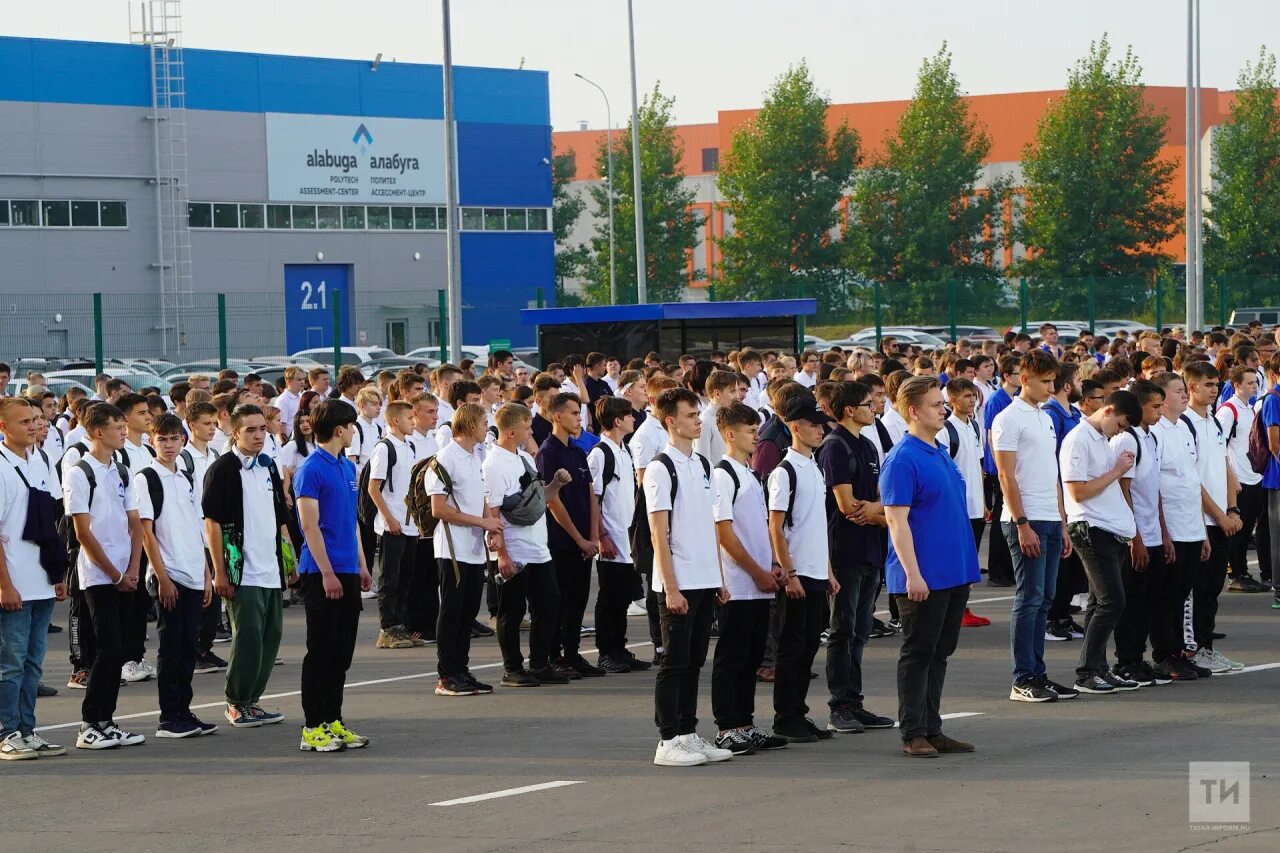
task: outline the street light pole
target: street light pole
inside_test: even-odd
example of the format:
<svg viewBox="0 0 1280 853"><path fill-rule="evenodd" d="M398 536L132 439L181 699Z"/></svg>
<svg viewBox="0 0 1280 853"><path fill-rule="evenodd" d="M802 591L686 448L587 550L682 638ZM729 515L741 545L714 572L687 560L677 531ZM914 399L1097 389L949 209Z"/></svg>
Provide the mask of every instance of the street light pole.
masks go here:
<svg viewBox="0 0 1280 853"><path fill-rule="evenodd" d="M602 87L580 73L574 73L575 76L597 89L603 97L606 106L607 126L607 169L608 191L609 263L609 274L610 304L618 304L616 284L615 265L614 193L613 152L612 138L613 128L611 116L611 109L607 95Z"/></svg>
<svg viewBox="0 0 1280 853"><path fill-rule="evenodd" d="M461 358L462 336L462 305L460 275L459 217L456 152L453 73L451 45L450 0L442 0L443 46L443 100L446 184L445 189L447 216L446 268L447 278L448 339L451 362L457 364Z"/></svg>
<svg viewBox="0 0 1280 853"><path fill-rule="evenodd" d="M1197 135L1195 125L1195 12L1196 0L1187 0L1187 5L1185 121L1186 214L1185 231L1186 331L1188 335L1197 327L1196 307L1199 303L1197 224Z"/></svg>
<svg viewBox="0 0 1280 853"><path fill-rule="evenodd" d="M632 129L633 185L634 196L637 282L637 303L642 304L647 303L646 259L643 221L643 207L640 142L634 25L633 0L627 1L629 40L632 113L631 125Z"/></svg>
<svg viewBox="0 0 1280 853"><path fill-rule="evenodd" d="M1205 313L1205 297L1202 178L1204 167L1203 139L1201 117L1201 14L1202 8L1200 0L1195 0L1195 45L1194 127L1195 137L1195 225L1197 297L1196 302L1196 329L1206 328ZM1193 329L1188 328L1188 336Z"/></svg>

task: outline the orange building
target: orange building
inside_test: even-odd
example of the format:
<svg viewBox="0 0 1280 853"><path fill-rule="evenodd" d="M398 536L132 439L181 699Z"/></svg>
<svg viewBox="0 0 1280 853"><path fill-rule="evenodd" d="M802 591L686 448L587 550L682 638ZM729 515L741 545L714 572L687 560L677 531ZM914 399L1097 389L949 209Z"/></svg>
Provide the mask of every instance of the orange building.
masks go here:
<svg viewBox="0 0 1280 853"><path fill-rule="evenodd" d="M684 148L682 164L688 183L699 193L693 207L705 214L704 232L689 261L690 278L715 278L719 255L714 243L731 223L722 203L716 197L714 182L721 152L730 150L734 131L752 119L757 110L721 110L715 123L676 126L677 134ZM988 131L993 145L986 164L989 173L1021 175L1020 161L1025 147L1033 142L1037 124L1046 107L1064 90L967 96L971 115ZM865 159L882 151L885 137L895 131L899 119L910 101L893 101L831 105L827 119L833 129L843 121L860 134ZM1177 204L1185 205L1185 88L1148 86L1143 90L1148 104L1168 117L1166 144L1161 155L1178 165L1170 190ZM595 155L605 136L604 129L553 132L553 146L556 153L575 152L576 182L597 181ZM1203 88L1201 98L1201 131L1205 158L1210 157L1206 133L1228 117L1235 92ZM1179 261L1185 258L1185 238L1179 235L1162 247ZM1021 246L1010 246L995 263L1006 267L1024 252ZM589 239L594 229L585 215L574 232L578 240ZM1208 187L1208 168L1202 169L1201 186ZM1005 227L1012 213L1006 206ZM848 198L841 205L847 209Z"/></svg>

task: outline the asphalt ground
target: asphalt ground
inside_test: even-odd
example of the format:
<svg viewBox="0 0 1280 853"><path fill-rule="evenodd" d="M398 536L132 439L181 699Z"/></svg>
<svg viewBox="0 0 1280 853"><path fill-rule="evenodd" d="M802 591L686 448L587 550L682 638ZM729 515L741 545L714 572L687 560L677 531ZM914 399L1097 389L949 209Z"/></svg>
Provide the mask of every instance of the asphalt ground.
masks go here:
<svg viewBox="0 0 1280 853"><path fill-rule="evenodd" d="M922 761L902 756L896 731L880 730L689 769L655 768L651 671L458 699L433 696L435 649L375 650L376 618L367 607L346 694L345 719L374 742L367 750L307 755L298 750L300 663L304 653L304 615L298 606L285 611L284 665L277 667L264 705L287 714L284 725L233 731L221 716L221 674L195 676L197 714L223 724L217 735L189 740L149 740L142 746L0 765L0 851L318 851L364 849L385 851L820 850L1069 851L1279 850L1280 830L1276 780L1280 770L1280 652L1276 640L1280 616L1264 593L1222 595L1220 651L1249 665L1241 674L1041 705L1009 702L1008 625L1011 591L978 584L972 593L973 610L994 620L990 627L965 629L950 666L943 709L950 734L976 743L977 753ZM1188 765L1191 761L1250 762L1249 819L1229 825L1190 826ZM45 680L61 693L38 704L39 723L52 741L73 745L82 693L64 688L68 672L65 631L51 637ZM897 639L872 640L864 660L868 708L894 716ZM122 688L117 718L126 728L152 735L157 715L153 682ZM1069 683L1080 645L1078 641L1047 644L1050 676ZM496 641L475 640L471 656L476 675L495 684L501 671ZM711 736L709 664L702 678L701 734ZM824 680L811 682L812 717L825 722ZM770 687L760 684L757 720L771 720ZM631 642L644 640L643 618L632 618Z"/></svg>

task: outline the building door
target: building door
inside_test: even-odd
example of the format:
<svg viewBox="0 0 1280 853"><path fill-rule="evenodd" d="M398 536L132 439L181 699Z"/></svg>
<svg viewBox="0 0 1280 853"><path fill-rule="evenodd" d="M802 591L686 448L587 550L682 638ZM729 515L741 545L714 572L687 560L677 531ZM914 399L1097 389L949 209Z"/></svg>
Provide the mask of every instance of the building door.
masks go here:
<svg viewBox="0 0 1280 853"><path fill-rule="evenodd" d="M50 329L48 332L48 337L46 345L46 350L49 356L58 357L65 357L69 356L69 341L68 330L64 329Z"/></svg>
<svg viewBox="0 0 1280 853"><path fill-rule="evenodd" d="M385 324L386 336L386 347L398 354L404 354L407 350L406 342L407 338L407 319L388 319Z"/></svg>
<svg viewBox="0 0 1280 853"><path fill-rule="evenodd" d="M350 293L350 269L347 265L329 264L285 264L284 271L287 352L292 353L307 348L332 346L336 339L339 345L349 345L349 333L352 323L351 307L356 304ZM340 320L335 330L334 305L337 304Z"/></svg>

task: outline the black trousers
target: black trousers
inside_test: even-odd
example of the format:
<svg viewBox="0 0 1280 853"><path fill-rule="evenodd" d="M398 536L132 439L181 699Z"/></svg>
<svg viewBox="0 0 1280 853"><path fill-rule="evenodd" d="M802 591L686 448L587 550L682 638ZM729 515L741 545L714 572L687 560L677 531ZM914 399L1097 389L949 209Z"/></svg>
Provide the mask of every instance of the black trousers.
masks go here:
<svg viewBox="0 0 1280 853"><path fill-rule="evenodd" d="M647 536L638 537L633 523L632 534L632 555L635 567L644 580L646 614L650 639L657 651L662 649L661 633L657 593L653 589L653 551L651 541ZM639 491L638 499L642 498L643 492ZM645 522L647 528L647 518Z"/></svg>
<svg viewBox="0 0 1280 853"><path fill-rule="evenodd" d="M632 564L599 560L597 564L598 587L595 608L596 645L602 656L618 657L624 652L627 638L627 610L631 601L639 597L642 592L639 575Z"/></svg>
<svg viewBox="0 0 1280 853"><path fill-rule="evenodd" d="M547 666L554 636L558 625L557 616L560 595L555 567L552 562L528 564L521 572L498 585L497 638L507 672L517 672L524 668L524 657L521 650L520 629L528 604L532 610L529 641L530 652L529 659L531 669L538 670Z"/></svg>
<svg viewBox="0 0 1280 853"><path fill-rule="evenodd" d="M1158 662L1181 658L1186 647L1184 616L1187 596L1191 593L1200 563L1201 542L1175 542L1175 560L1167 566L1158 612L1152 619L1151 635L1154 659Z"/></svg>
<svg viewBox="0 0 1280 853"><path fill-rule="evenodd" d="M68 597L69 601L68 618L69 656L73 672L90 669L96 656L96 646L92 616L86 592L73 580L69 585Z"/></svg>
<svg viewBox="0 0 1280 853"><path fill-rule="evenodd" d="M385 533L380 539L380 558L377 591L380 629L387 630L399 626L406 626L408 602L417 554L417 536Z"/></svg>
<svg viewBox="0 0 1280 853"><path fill-rule="evenodd" d="M1122 572L1125 595L1125 606L1114 632L1117 663L1134 664L1143 660L1149 636L1154 647L1153 618L1158 614L1166 580L1166 569L1162 546L1147 547L1149 559L1147 567L1141 571L1135 570L1131 560L1123 562Z"/></svg>
<svg viewBox="0 0 1280 853"><path fill-rule="evenodd" d="M1003 510L1003 495L997 475L984 475L984 479L992 484L992 508L993 520L990 526L988 548L988 579L1002 585L1014 586L1015 581L1012 560L999 518Z"/></svg>
<svg viewBox="0 0 1280 853"><path fill-rule="evenodd" d="M1076 672L1078 677L1100 674L1107 665L1106 648L1125 608L1124 567L1129 561L1128 545L1106 530L1081 521L1068 524L1068 533L1075 552L1079 554L1088 580L1089 592L1089 605L1084 616L1084 635Z"/></svg>
<svg viewBox="0 0 1280 853"><path fill-rule="evenodd" d="M719 636L714 653L712 676L712 706L716 724L721 731L754 725L756 672L762 662L768 627L771 598L752 600L732 600L718 608Z"/></svg>
<svg viewBox="0 0 1280 853"><path fill-rule="evenodd" d="M365 559L365 565L372 568L375 564L375 557L377 550L378 538L374 530L372 520L367 523L357 521L358 525L361 546Z"/></svg>
<svg viewBox="0 0 1280 853"><path fill-rule="evenodd" d="M145 657L145 644L147 632L147 616L151 603L151 598L144 584L140 584L134 592L123 592L119 593L121 612L121 626L124 661L140 662Z"/></svg>
<svg viewBox="0 0 1280 853"><path fill-rule="evenodd" d="M94 632L95 654L91 662L87 687L82 702L82 721L94 724L100 724L112 721L117 706L121 668L124 662L121 629L121 593L112 585L89 586L85 592Z"/></svg>
<svg viewBox="0 0 1280 853"><path fill-rule="evenodd" d="M215 594L208 606L202 608L201 619L197 642L197 654L205 654L211 652L219 624L222 617L222 598Z"/></svg>
<svg viewBox="0 0 1280 853"><path fill-rule="evenodd" d="M903 642L897 669L900 733L904 742L913 738L940 735L942 730L940 706L949 656L955 651L965 608L969 595L968 584L955 587L931 590L924 601L914 603L905 595L899 596Z"/></svg>
<svg viewBox="0 0 1280 853"><path fill-rule="evenodd" d="M1072 614L1070 609L1072 599L1075 595L1089 590L1086 570L1080 557L1073 548L1072 554L1064 559L1060 559L1054 597L1046 618L1052 621L1070 618Z"/></svg>
<svg viewBox="0 0 1280 853"><path fill-rule="evenodd" d="M591 578L591 559L582 557L581 551L553 549L551 552L560 593L559 622L558 630L554 640L553 655L568 657L579 654L583 621L590 594Z"/></svg>
<svg viewBox="0 0 1280 853"><path fill-rule="evenodd" d="M1211 552L1208 560L1201 563L1195 577L1193 587L1193 628L1196 646L1211 650L1213 646L1212 634L1215 627L1219 596L1223 589L1227 573L1229 545L1228 538L1217 525L1206 525Z"/></svg>
<svg viewBox="0 0 1280 853"><path fill-rule="evenodd" d="M456 563L459 574L455 575L454 564L448 557L437 559L441 593L440 606L436 629L438 672L441 679L468 673L472 623L477 615L485 579L485 566L477 564Z"/></svg>
<svg viewBox="0 0 1280 853"><path fill-rule="evenodd" d="M434 639L439 609L439 581L432 536L419 536L414 547L414 565L406 608L406 626L410 631L428 639Z"/></svg>
<svg viewBox="0 0 1280 853"><path fill-rule="evenodd" d="M1234 579L1249 575L1247 561L1249 546L1256 529L1259 538L1258 545L1259 567L1262 568L1264 550L1261 538L1262 531L1268 527L1266 516L1266 492L1259 483L1252 485L1242 485L1236 502L1239 509L1242 528L1230 538L1228 551L1230 576ZM1269 554L1266 565L1269 569Z"/></svg>
<svg viewBox="0 0 1280 853"><path fill-rule="evenodd" d="M880 575L880 567L864 563L849 562L834 569L841 590L835 595L830 623L831 629L827 644L826 675L830 697L828 703L832 709L842 706L861 708L863 704L862 660L865 646L869 639L872 626L876 593Z"/></svg>
<svg viewBox="0 0 1280 853"><path fill-rule="evenodd" d="M665 652L662 663L655 676L655 721L662 740L696 732L699 672L705 663L709 644L711 624L715 613L717 589L698 589L682 591L689 605L686 614L675 614L667 609L665 592L658 595L662 641Z"/></svg>
<svg viewBox="0 0 1280 853"><path fill-rule="evenodd" d="M806 700L811 677L811 668L818 649L827 602L827 595L810 591L802 598L789 598L784 591L777 594L777 607L780 614L780 627L777 663L774 685L774 726L801 723L808 711Z"/></svg>
<svg viewBox="0 0 1280 853"><path fill-rule="evenodd" d="M345 573L336 575L342 586L342 597L333 601L324 595L322 576L316 573L302 576L300 583L306 614L306 653L303 659L301 677L301 699L307 728L342 720L342 709L345 681L353 656L362 604L359 574Z"/></svg>
<svg viewBox="0 0 1280 853"><path fill-rule="evenodd" d="M193 696L192 681L197 652L197 644L203 609L203 590L190 589L175 583L178 596L172 611L159 604L158 623L157 678L161 723L176 721L190 713L190 704Z"/></svg>

